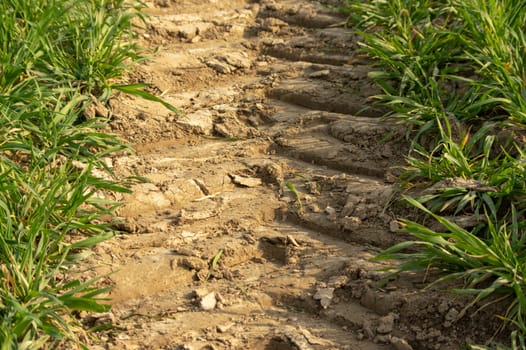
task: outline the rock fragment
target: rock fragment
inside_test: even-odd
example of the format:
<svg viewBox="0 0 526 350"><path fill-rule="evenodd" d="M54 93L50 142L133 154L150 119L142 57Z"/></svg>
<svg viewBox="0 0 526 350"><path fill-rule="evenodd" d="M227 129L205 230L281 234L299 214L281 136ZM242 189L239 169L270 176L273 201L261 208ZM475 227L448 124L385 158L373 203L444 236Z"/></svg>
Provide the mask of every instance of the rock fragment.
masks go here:
<svg viewBox="0 0 526 350"><path fill-rule="evenodd" d="M176 123L188 132L192 132L205 135L210 135L213 130L213 117L211 112L207 110L199 110L178 119Z"/></svg>
<svg viewBox="0 0 526 350"><path fill-rule="evenodd" d="M315 300L319 300L322 307L325 309L330 305L333 298L334 288L319 288L316 293L313 297Z"/></svg>
<svg viewBox="0 0 526 350"><path fill-rule="evenodd" d="M225 333L231 328L234 326L234 323L227 323L229 324L222 325L218 325L217 327L217 331L220 333Z"/></svg>
<svg viewBox="0 0 526 350"><path fill-rule="evenodd" d="M229 176L235 184L245 187L256 187L262 185L262 183L261 179L257 178L247 177L236 175L230 174Z"/></svg>
<svg viewBox="0 0 526 350"><path fill-rule="evenodd" d="M218 59L225 62L231 66L237 69L243 69L251 67L251 63L248 58L246 54L242 52L238 52L240 53L231 53L223 55L218 57Z"/></svg>
<svg viewBox="0 0 526 350"><path fill-rule="evenodd" d="M381 318L378 321L378 325L376 329L377 332L381 334L385 334L390 333L393 331L395 319L395 315L391 313Z"/></svg>
<svg viewBox="0 0 526 350"><path fill-rule="evenodd" d="M206 61L205 64L219 73L224 74L228 74L232 72L232 70L230 66L226 63L214 58L213 58Z"/></svg>
<svg viewBox="0 0 526 350"><path fill-rule="evenodd" d="M205 61L205 64L219 73L224 74L229 74L239 69L245 69L250 68L251 62L245 52L234 53L231 53L220 55L210 58Z"/></svg>
<svg viewBox="0 0 526 350"><path fill-rule="evenodd" d="M202 309L206 311L213 310L216 306L217 302L216 297L214 292L211 292L201 298L199 305Z"/></svg>
<svg viewBox="0 0 526 350"><path fill-rule="evenodd" d="M197 257L183 257L178 260L178 265L179 265L188 269L191 270L199 271L207 268L208 266L206 262L201 259Z"/></svg>
<svg viewBox="0 0 526 350"><path fill-rule="evenodd" d="M330 70L321 70L308 74L309 79L310 78L320 78L328 76L330 74Z"/></svg>
<svg viewBox="0 0 526 350"><path fill-rule="evenodd" d="M395 350L413 350L413 347L410 345L408 343L405 339L402 339L394 336L392 337L391 338L391 343L393 346Z"/></svg>

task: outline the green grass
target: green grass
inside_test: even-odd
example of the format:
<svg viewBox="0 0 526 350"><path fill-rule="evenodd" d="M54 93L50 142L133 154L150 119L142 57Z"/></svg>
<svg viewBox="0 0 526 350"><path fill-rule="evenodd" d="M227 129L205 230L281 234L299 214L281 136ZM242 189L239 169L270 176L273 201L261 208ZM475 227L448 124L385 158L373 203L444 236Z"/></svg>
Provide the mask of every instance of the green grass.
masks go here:
<svg viewBox="0 0 526 350"><path fill-rule="evenodd" d="M5 0L0 3L0 243L0 349L31 349L84 346L79 340L79 334L85 332L77 318L78 311L103 312L111 308L104 296L108 289L96 287L97 279L85 280L79 270L81 260L90 254L87 249L113 236L114 232L105 224L100 224L99 218L112 212L119 204L102 199L97 195L102 191L129 192L127 182L102 179L91 174L93 169L111 172L102 158L129 147L116 136L102 131L108 124L108 118L86 119L82 113L96 98L104 104L114 89L164 103L159 99L142 91L143 85L123 85L119 80L131 66L144 60L144 52L134 41L135 23L142 23L144 18L140 11L144 5L139 1L109 0L74 1L70 0Z"/></svg>
<svg viewBox="0 0 526 350"><path fill-rule="evenodd" d="M455 292L474 294L474 303L498 293L512 297L510 307L500 317L508 323L513 349L525 349L526 325L525 313L526 295L524 283L526 260L525 248L526 208L526 144L523 136L526 131L526 54L526 6L523 0L413 0L375 1L344 0L337 9L348 15L347 25L362 36L362 51L369 56L376 70L370 74L384 92L375 97L378 103L389 108L389 115L407 126L407 136L412 143L401 185L420 192L416 199L408 199L409 203L439 221L446 229L444 233L436 232L409 220L401 219L407 232L415 237L414 241L401 243L380 254L379 259L403 259L398 268L402 271L423 270L433 268L443 271L445 279L467 280L466 288ZM478 227L467 230L457 226L438 215L470 215L480 218ZM404 247L418 246L417 253L405 253Z"/></svg>
<svg viewBox="0 0 526 350"><path fill-rule="evenodd" d="M40 347L42 337L58 340L75 340L75 335L72 329L76 323L70 312L80 310L99 312L106 311L110 306L99 301L97 296L107 290L92 288L92 281L84 282L60 278L82 255L77 253L80 248L90 247L112 235L104 226L91 223L104 212L87 208L92 194L86 191L92 181L88 169L82 173L68 165L46 169L37 168L29 172L14 165L9 161L0 174L0 233L0 260L1 264L0 275L2 282L0 297L2 308L0 312L0 349L16 349L24 344L32 348ZM81 238L71 242L68 236L79 237Z"/></svg>
<svg viewBox="0 0 526 350"><path fill-rule="evenodd" d="M2 46L0 61L3 74L1 86L9 90L27 77L37 77L49 87L72 87L85 94L92 92L96 95L101 95L103 91L111 87L111 79L120 77L131 65L142 60L142 51L134 42L133 26L134 18L143 16L138 12L142 6L140 1L108 0L75 1L61 0L31 0L24 2L16 0L8 0L0 3L0 42Z"/></svg>
<svg viewBox="0 0 526 350"><path fill-rule="evenodd" d="M518 327L522 334L526 334L526 296L526 267L524 260L526 253L526 232L524 226L519 226L515 209L510 222L497 227L488 219L488 228L491 235L490 239L482 239L453 223L433 213L413 198L407 197L408 202L431 216L446 228L443 232L436 232L424 226L409 220L401 220L404 230L412 235L417 240L404 242L387 249L374 258L379 260L392 259L402 260L396 269L400 271L422 271L433 269L444 271L444 275L433 283L437 283L453 279L465 281L465 288L454 290L456 293L476 295L473 301L460 315L464 315L468 308L490 296L510 294L514 296L507 309L501 317L511 322ZM403 252L410 246L417 246L421 248L414 252Z"/></svg>

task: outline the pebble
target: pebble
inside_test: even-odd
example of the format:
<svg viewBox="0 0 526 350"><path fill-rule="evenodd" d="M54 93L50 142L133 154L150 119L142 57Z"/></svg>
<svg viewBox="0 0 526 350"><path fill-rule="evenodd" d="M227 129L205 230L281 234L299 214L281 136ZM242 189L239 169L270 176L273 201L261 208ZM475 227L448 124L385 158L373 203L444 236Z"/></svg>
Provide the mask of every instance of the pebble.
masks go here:
<svg viewBox="0 0 526 350"><path fill-rule="evenodd" d="M206 65L213 69L222 74L227 74L231 73L231 69L229 65L216 59L211 59L207 61L206 60Z"/></svg>
<svg viewBox="0 0 526 350"><path fill-rule="evenodd" d="M331 206L327 206L324 211L328 215L334 215L336 214L336 210L332 207Z"/></svg>
<svg viewBox="0 0 526 350"><path fill-rule="evenodd" d="M391 220L389 224L389 228L390 232L395 233L400 231L401 229L401 227L398 221L396 220Z"/></svg>
<svg viewBox="0 0 526 350"><path fill-rule="evenodd" d="M220 333L226 333L233 325L234 327L234 323L228 323L230 324L222 325L218 325L217 327L217 331Z"/></svg>
<svg viewBox="0 0 526 350"><path fill-rule="evenodd" d="M451 308L447 313L445 316L445 320L451 322L456 321L459 315L459 313L455 308Z"/></svg>
<svg viewBox="0 0 526 350"><path fill-rule="evenodd" d="M258 178L247 177L233 174L229 174L230 177L234 183L243 187L249 187L249 188L261 186L262 184L262 180Z"/></svg>
<svg viewBox="0 0 526 350"><path fill-rule="evenodd" d="M198 110L198 111L188 114L184 117L178 119L176 123L188 131L195 131L202 134L206 135L210 135L213 130L213 117L211 112L207 110Z"/></svg>
<svg viewBox="0 0 526 350"><path fill-rule="evenodd" d="M362 221L359 217L353 216L346 216L342 218L342 220L344 229L351 230L351 231L357 229L362 225Z"/></svg>
<svg viewBox="0 0 526 350"><path fill-rule="evenodd" d="M309 74L308 77L311 78L318 78L328 76L330 74L330 70L321 70Z"/></svg>
<svg viewBox="0 0 526 350"><path fill-rule="evenodd" d="M251 64L250 60L244 52L241 52L237 53L231 53L223 55L218 57L218 59L225 62L231 66L235 68L250 68Z"/></svg>
<svg viewBox="0 0 526 350"><path fill-rule="evenodd" d="M367 320L364 320L362 327L362 331L364 335L366 335L368 339L374 339L375 334L374 333L371 326L370 321L366 319Z"/></svg>
<svg viewBox="0 0 526 350"><path fill-rule="evenodd" d="M376 329L377 332L381 334L387 334L392 332L394 327L395 316L393 314L389 314L380 318L378 321L378 325Z"/></svg>
<svg viewBox="0 0 526 350"><path fill-rule="evenodd" d="M387 344L391 342L391 335L389 334L377 334L373 340L374 343L383 343Z"/></svg>
<svg viewBox="0 0 526 350"><path fill-rule="evenodd" d="M408 342L404 339L402 339L394 336L392 337L391 338L391 343L395 349L396 350L413 350L412 346L408 344Z"/></svg>
<svg viewBox="0 0 526 350"><path fill-rule="evenodd" d="M318 213L322 211L320 207L315 203L309 205L309 209L314 213Z"/></svg>
<svg viewBox="0 0 526 350"><path fill-rule="evenodd" d="M319 288L313 298L316 300L320 300L320 302L321 306L325 309L330 305L333 298L334 288Z"/></svg>
<svg viewBox="0 0 526 350"><path fill-rule="evenodd" d="M216 297L214 292L212 292L202 297L202 299L200 301L200 308L206 311L213 310L216 306L217 302Z"/></svg>
<svg viewBox="0 0 526 350"><path fill-rule="evenodd" d="M179 265L188 269L193 270L199 271L207 268L208 266L207 262L202 260L202 259L195 257L184 257L178 260L178 265Z"/></svg>

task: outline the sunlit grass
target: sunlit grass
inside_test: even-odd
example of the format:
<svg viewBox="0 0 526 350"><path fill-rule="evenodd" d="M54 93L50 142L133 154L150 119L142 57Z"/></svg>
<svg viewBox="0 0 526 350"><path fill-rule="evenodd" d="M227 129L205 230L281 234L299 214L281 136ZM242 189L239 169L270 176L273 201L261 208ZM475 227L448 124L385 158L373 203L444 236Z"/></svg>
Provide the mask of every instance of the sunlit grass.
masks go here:
<svg viewBox="0 0 526 350"><path fill-rule="evenodd" d="M81 112L96 98L103 102L109 98L114 86L121 91L127 89L118 80L131 66L144 59L144 54L134 41L134 23L140 23L142 3L138 1L110 0L73 1L68 0L7 0L0 3L0 135L0 349L28 349L81 346L78 335L83 331L75 311L103 312L111 308L103 296L109 290L95 286L95 281L72 277L72 273L81 259L88 255L85 249L113 236L113 231L97 219L109 213L119 204L99 198L101 191L129 191L126 182L111 180L111 171L102 158L128 148L118 137L103 131L109 120L105 118L86 119ZM133 84L126 92L138 94L155 100ZM94 176L92 169L108 173L104 178Z"/></svg>
<svg viewBox="0 0 526 350"><path fill-rule="evenodd" d="M524 272L526 261L524 231L526 224L526 144L524 140L526 121L526 6L523 0L430 0L422 1L400 0L378 0L372 1L344 0L338 9L348 15L348 26L362 36L362 48L376 68L370 75L384 91L375 100L390 109L389 115L408 126L407 136L412 139L412 146L402 184L410 188L423 190L416 200L408 199L410 203L441 222L448 230L444 233L439 233L407 220L403 220L406 229L417 241L399 244L381 254L380 258L402 258L401 270L436 268L446 271L446 278L466 279L469 283L463 292L475 295L476 302L498 291L513 296L514 300L502 317L512 324L514 349L524 349L523 339L526 335ZM480 225L470 230L457 227L436 214L479 216ZM421 246L419 253L397 253L407 246ZM482 275L491 284L484 289L477 289Z"/></svg>

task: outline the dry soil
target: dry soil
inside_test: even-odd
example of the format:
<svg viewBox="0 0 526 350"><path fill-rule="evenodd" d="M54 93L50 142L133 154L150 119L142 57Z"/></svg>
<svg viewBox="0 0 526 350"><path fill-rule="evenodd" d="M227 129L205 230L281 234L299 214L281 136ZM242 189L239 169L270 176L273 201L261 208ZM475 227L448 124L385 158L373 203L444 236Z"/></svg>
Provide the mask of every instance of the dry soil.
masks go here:
<svg viewBox="0 0 526 350"><path fill-rule="evenodd" d="M112 99L112 130L134 145L136 154L122 154L107 160L117 176L139 175L148 181L133 185L134 194L120 197L126 204L119 209L115 226L126 232L98 246L91 260L93 276L108 274L104 282L115 287L111 292L112 312L102 315L85 315L86 326L113 324L91 348L96 349L213 349L297 350L320 349L386 350L461 349L465 343L486 341L496 329L491 315L462 313L469 300L453 295L442 289L425 289L427 275L390 276L381 270L390 264L369 261L380 250L407 238L397 232L396 175L406 153L405 130L391 121L382 119L383 111L372 105L370 97L379 92L368 76L373 64L359 53L356 34L341 25L344 18L311 0L157 0L148 2L149 24L139 33L142 45L157 50L150 60L137 68L127 80L152 83L152 91L184 112L179 116L157 103L119 95Z"/></svg>

